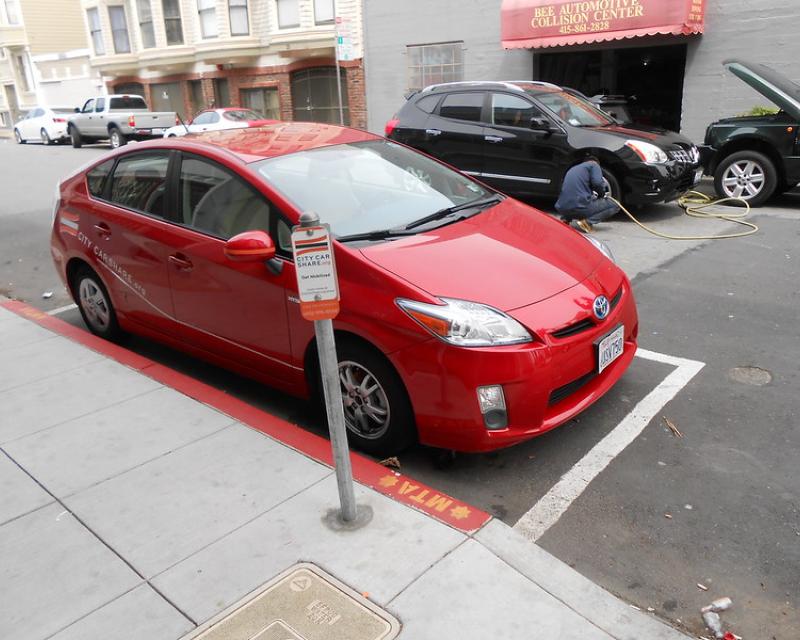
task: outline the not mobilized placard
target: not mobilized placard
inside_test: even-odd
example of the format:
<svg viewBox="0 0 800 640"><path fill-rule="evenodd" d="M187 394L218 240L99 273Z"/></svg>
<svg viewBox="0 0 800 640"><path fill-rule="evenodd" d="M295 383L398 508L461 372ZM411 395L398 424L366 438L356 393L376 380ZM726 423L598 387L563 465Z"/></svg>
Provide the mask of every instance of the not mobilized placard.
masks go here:
<svg viewBox="0 0 800 640"><path fill-rule="evenodd" d="M292 233L292 244L302 317L310 321L332 319L339 313L339 290L329 225L320 224L309 227L294 226Z"/></svg>

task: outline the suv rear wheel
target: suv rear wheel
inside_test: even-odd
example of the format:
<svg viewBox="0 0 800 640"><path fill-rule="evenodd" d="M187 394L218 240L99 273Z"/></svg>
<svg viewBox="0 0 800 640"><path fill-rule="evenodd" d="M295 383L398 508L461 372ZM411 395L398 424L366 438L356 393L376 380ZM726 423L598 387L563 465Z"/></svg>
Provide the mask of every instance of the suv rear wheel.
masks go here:
<svg viewBox="0 0 800 640"><path fill-rule="evenodd" d="M81 148L83 143L82 137L78 129L74 126L70 126L68 132L70 136L73 148Z"/></svg>
<svg viewBox="0 0 800 640"><path fill-rule="evenodd" d="M715 190L720 197L727 198L741 198L754 207L760 206L775 192L777 185L777 172L773 163L767 156L758 152L745 150L731 154L718 165L714 175Z"/></svg>

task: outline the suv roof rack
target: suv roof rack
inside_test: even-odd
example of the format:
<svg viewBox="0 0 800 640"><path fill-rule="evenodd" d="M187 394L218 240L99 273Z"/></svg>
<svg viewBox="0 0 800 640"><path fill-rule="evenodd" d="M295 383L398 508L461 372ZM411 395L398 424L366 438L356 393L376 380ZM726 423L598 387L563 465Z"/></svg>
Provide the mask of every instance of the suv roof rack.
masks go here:
<svg viewBox="0 0 800 640"><path fill-rule="evenodd" d="M479 86L501 86L506 89L519 92L524 91L517 85L521 84L534 85L555 89L562 89L557 85L547 82L531 80L504 80L500 81L486 80L478 81L460 81L434 84L427 86L419 92L422 93L433 91L442 88L474 87Z"/></svg>
<svg viewBox="0 0 800 640"><path fill-rule="evenodd" d="M555 89L561 89L563 88L552 83L543 81L527 80L506 80L502 83L526 84L531 84L550 88Z"/></svg>

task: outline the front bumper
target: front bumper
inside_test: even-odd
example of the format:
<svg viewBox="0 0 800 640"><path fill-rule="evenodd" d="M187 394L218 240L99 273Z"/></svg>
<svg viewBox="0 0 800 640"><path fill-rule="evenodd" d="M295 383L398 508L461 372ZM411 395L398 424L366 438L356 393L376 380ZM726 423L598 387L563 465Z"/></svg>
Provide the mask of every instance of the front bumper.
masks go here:
<svg viewBox="0 0 800 640"><path fill-rule="evenodd" d="M639 204L668 202L676 199L694 187L702 176L700 164L691 164L672 161L662 165L646 165L642 164L633 170L625 181L626 201L631 204Z"/></svg>
<svg viewBox="0 0 800 640"><path fill-rule="evenodd" d="M420 442L432 446L466 452L488 451L513 445L542 434L566 422L598 400L615 384L630 364L635 353L638 330L638 315L629 282L623 278L602 278L617 288L609 291L592 278L550 299L509 313L542 340L530 344L505 347L467 349L454 347L437 340L414 345L391 356L405 382L414 408ZM508 427L491 431L485 427L476 396L476 388L489 385L502 385L507 409ZM601 373L597 375L595 342L620 324L624 324L624 353ZM599 289L611 300L617 290L620 295L611 313L604 321L590 321L585 329L566 337L556 337L543 326L562 328L586 324L591 315L591 304Z"/></svg>

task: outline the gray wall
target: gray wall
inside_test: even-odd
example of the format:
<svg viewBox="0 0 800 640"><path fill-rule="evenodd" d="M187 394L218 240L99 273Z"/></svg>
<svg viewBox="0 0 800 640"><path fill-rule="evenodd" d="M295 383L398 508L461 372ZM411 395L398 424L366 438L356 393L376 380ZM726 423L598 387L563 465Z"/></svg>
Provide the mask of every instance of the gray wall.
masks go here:
<svg viewBox="0 0 800 640"><path fill-rule="evenodd" d="M383 134L385 124L402 105L407 88L407 69L406 46L453 41L464 41L464 80L530 79L532 72L532 55L528 50L504 51L500 44L500 0L364 0L365 76L368 123L368 130Z"/></svg>
<svg viewBox="0 0 800 640"><path fill-rule="evenodd" d="M772 106L768 101L721 66L722 61L727 58L738 57L766 64L783 73L796 82L800 82L800 40L797 35L800 16L800 0L707 0L705 34L690 43L688 52L684 88L682 132L696 142L702 142L707 125L716 119L742 113L757 105Z"/></svg>

